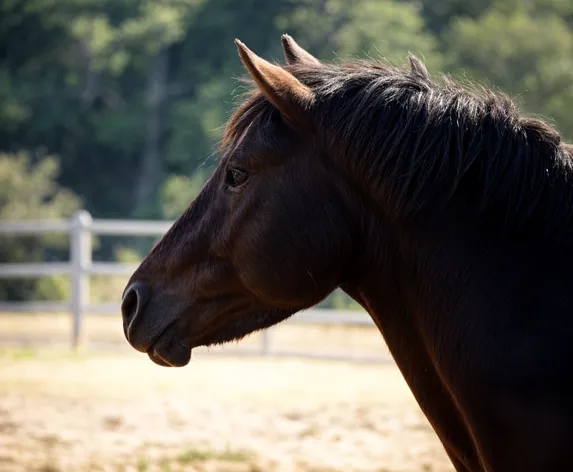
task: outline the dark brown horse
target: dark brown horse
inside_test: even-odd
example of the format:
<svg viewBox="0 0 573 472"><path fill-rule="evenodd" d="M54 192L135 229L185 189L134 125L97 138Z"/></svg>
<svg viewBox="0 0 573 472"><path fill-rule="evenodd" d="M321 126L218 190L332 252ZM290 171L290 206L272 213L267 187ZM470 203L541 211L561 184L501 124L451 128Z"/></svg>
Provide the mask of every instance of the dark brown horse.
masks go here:
<svg viewBox="0 0 573 472"><path fill-rule="evenodd" d="M559 134L544 122L521 115L508 97L475 87L462 87L446 77L432 79L423 64L412 56L406 70L371 61L324 65L287 36L282 36L287 65L280 66L264 61L237 40L240 57L258 87L227 123L219 165L198 196L135 271L125 292L122 306L125 334L130 344L162 366L182 366L189 363L192 347L228 342L270 326L322 300L339 286L369 311L383 335L400 370L458 471L528 472L573 471L573 147L561 142Z"/></svg>

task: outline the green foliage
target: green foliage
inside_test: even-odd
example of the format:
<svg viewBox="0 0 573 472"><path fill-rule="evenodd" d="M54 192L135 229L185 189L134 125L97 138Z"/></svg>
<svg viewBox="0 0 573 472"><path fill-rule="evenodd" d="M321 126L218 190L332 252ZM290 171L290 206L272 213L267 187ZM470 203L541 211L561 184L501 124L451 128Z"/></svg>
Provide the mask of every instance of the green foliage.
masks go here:
<svg viewBox="0 0 573 472"><path fill-rule="evenodd" d="M454 21L446 34L451 45L449 58L452 69L463 67L469 76L482 81L486 81L515 96L520 96L528 111L555 121L561 132L573 138L573 122L570 111L573 106L573 32L564 19L556 15L534 16L523 9L515 9L508 13L492 10L475 20L461 19Z"/></svg>
<svg viewBox="0 0 573 472"><path fill-rule="evenodd" d="M58 162L53 156L44 157L34 165L27 153L20 153L16 155L0 154L0 220L12 220L58 218L69 217L73 211L80 207L80 199L70 191L57 184ZM68 244L67 236L58 234L30 236L0 236L0 262L39 262L57 257L63 253L67 253ZM58 299L67 298L69 283L65 277L52 276L39 279L0 279L0 300L15 300Z"/></svg>
<svg viewBox="0 0 573 472"><path fill-rule="evenodd" d="M162 216L166 219L175 219L182 214L189 204L198 194L206 179L207 170L199 170L191 177L175 175L168 178L164 183L161 190L162 204Z"/></svg>
<svg viewBox="0 0 573 472"><path fill-rule="evenodd" d="M333 53L340 58L369 56L376 58L383 58L395 62L403 63L409 51L425 58L430 68L439 67L439 55L436 50L436 38L424 30L424 21L414 3L405 3L388 0L364 0L357 2L348 2L344 0L328 0L320 2L307 0L279 19L279 24L285 28L293 28L296 32L296 37L309 46L313 53L321 58L332 59Z"/></svg>
<svg viewBox="0 0 573 472"><path fill-rule="evenodd" d="M22 152L16 155L0 154L0 219L51 218L69 216L79 205L80 201L70 190L61 187L57 182L59 167L57 159L51 156L44 157L36 164L32 166L30 156Z"/></svg>

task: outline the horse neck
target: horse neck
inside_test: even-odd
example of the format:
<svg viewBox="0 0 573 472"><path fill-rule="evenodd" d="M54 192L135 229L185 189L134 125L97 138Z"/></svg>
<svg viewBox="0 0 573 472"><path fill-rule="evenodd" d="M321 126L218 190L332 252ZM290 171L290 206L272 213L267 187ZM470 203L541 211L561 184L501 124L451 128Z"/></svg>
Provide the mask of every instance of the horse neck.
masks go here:
<svg viewBox="0 0 573 472"><path fill-rule="evenodd" d="M464 344L471 345L482 333L485 337L492 327L508 321L512 313L519 313L523 308L523 297L525 293L533 307L546 296L557 301L554 311L561 309L569 313L573 302L573 294L569 289L572 278L573 252L570 247L542 244L536 239L515 239L483 228L480 223L450 209L426 219L418 218L405 222L386 222L380 217L361 241L362 250L355 269L356 278L341 287L365 308L381 331L392 353L396 356L408 359L418 350L433 358L442 356L444 351Z"/></svg>
<svg viewBox="0 0 573 472"><path fill-rule="evenodd" d="M439 349L437 340L430 339L437 326L460 313L473 313L483 302L482 293L493 268L499 269L503 274L507 267L501 256L506 249L503 245L497 245L469 222L462 222L453 215L446 213L435 216L425 222L420 218L407 223L395 222L389 223L382 218L371 218L376 221L366 233L360 245L362 249L353 270L356 277L341 288L365 308L384 335L387 343L392 351L402 348L404 342L411 345L420 344L432 349Z"/></svg>

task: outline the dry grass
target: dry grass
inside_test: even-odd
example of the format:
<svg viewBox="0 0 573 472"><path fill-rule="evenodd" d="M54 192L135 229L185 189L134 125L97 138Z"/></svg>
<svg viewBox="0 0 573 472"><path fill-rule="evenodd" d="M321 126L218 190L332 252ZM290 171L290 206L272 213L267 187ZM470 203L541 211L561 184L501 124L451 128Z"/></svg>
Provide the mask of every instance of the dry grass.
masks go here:
<svg viewBox="0 0 573 472"><path fill-rule="evenodd" d="M453 471L441 446L417 406L398 370L392 365L289 359L268 359L219 357L199 352L188 367L181 369L167 369L156 366L143 355L128 349L107 354L87 352L74 355L65 350L0 349L0 472L170 471L239 472L349 472L353 471L384 472ZM277 340L285 345L316 344L363 350L386 351L379 334L366 328L355 329L284 326L282 334L275 333ZM0 319L0 333L6 336L9 328L22 334L46 330L67 340L68 320L46 316L36 318ZM91 318L90 336L126 345L113 321Z"/></svg>

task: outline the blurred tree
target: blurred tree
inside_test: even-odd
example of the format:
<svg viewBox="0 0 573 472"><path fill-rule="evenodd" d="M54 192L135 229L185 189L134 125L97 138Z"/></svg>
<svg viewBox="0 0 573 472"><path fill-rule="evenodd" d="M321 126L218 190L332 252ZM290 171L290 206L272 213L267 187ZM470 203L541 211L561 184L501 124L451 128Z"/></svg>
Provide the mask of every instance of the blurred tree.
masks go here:
<svg viewBox="0 0 573 472"><path fill-rule="evenodd" d="M159 188L170 173L190 174L210 156L226 114L230 108L235 75L242 72L233 41L234 36L242 36L259 50L266 50L270 39L280 49L280 41L272 20L276 11L287 6L289 2L177 0L166 1L104 0L63 0L54 4L38 0L10 0L0 5L0 38L5 59L0 66L0 123L5 125L0 133L0 149L15 151L21 148L46 150L61 156L61 182L85 197L87 209L97 216L121 217L130 216L160 217ZM25 27L28 41L22 41Z"/></svg>
<svg viewBox="0 0 573 472"><path fill-rule="evenodd" d="M168 113L168 125L170 130L165 149L165 161L170 172L191 177L196 171L205 180L216 164L214 148L221 136L224 123L234 105L233 101L237 85L237 77L246 74L238 57L234 40L237 36L259 53L282 61L282 52L280 40L281 31L275 23L274 18L289 11L292 2L285 0L268 1L262 0L217 0L204 2L188 20L186 37L172 48L172 59L175 81L188 89L188 93L172 103Z"/></svg>
<svg viewBox="0 0 573 472"><path fill-rule="evenodd" d="M375 58L384 58L393 62L404 63L409 52L422 57L428 64L428 68L440 68L439 54L436 48L436 41L432 34L425 32L423 19L414 3L403 3L390 0L364 0L357 2L349 2L342 0L304 0L296 3L295 8L277 19L279 25L284 29L292 29L297 39L318 57L325 59L369 56Z"/></svg>
<svg viewBox="0 0 573 472"><path fill-rule="evenodd" d="M573 122L570 111L573 106L573 30L563 18L555 14L536 14L523 8L516 8L508 12L504 12L494 9L474 20L466 18L455 19L445 34L449 47L447 57L449 70L458 71L463 68L464 73L473 79L500 88L513 96L521 99L526 110L554 121L562 133L569 139L573 139Z"/></svg>
<svg viewBox="0 0 573 472"><path fill-rule="evenodd" d="M70 191L59 186L56 180L58 172L58 162L54 157L46 156L36 165L30 165L30 157L23 152L16 155L0 154L0 220L41 219L69 217L73 211L80 207L80 199ZM68 252L67 235L52 234L34 236L10 236L0 235L0 263L11 262L39 262L52 259ZM69 283L63 277L47 277L39 279L0 279L0 300L62 299L66 297Z"/></svg>
<svg viewBox="0 0 573 472"><path fill-rule="evenodd" d="M165 218L174 220L178 218L184 211L188 207L190 202L198 195L205 181L208 177L209 172L206 170L200 170L190 177L179 175L174 175L165 180L161 188L162 214Z"/></svg>
<svg viewBox="0 0 573 472"><path fill-rule="evenodd" d="M157 191L164 176L163 153L168 132L167 111L175 100L191 91L189 87L173 81L170 60L170 48L183 38L189 18L200 4L201 0L181 0L168 2L123 0L112 7L108 1L105 12L87 10L75 15L71 23L70 32L85 53L87 61L82 79L84 90L83 96L90 108L87 125L92 130L98 155L92 158L93 165L98 166L94 159L107 161L108 170L104 172L112 189L121 189L123 194L113 196L100 211L105 214L115 207L132 216L157 216ZM101 191L102 186L98 185L93 191Z"/></svg>
<svg viewBox="0 0 573 472"><path fill-rule="evenodd" d="M466 18L475 19L489 9L496 0L474 0L470 2L466 0L421 0L421 14L425 21L425 25L427 29L438 36L446 29L454 18ZM504 3L515 3L522 0L508 0Z"/></svg>

